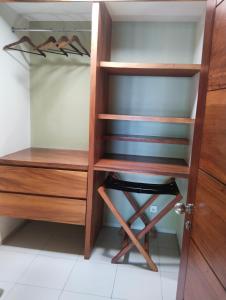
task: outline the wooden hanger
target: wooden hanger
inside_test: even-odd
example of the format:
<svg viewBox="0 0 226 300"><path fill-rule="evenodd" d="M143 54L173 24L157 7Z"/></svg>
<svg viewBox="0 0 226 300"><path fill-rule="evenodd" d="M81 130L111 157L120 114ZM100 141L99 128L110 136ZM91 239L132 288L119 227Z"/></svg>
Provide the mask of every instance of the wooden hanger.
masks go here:
<svg viewBox="0 0 226 300"><path fill-rule="evenodd" d="M62 55L68 56L67 52L63 49L59 47L57 47L57 42L55 38L56 37L50 36L46 41L36 47L37 51L38 49L40 50L41 48L41 50L46 52L51 53ZM56 48L60 49L60 51L56 50L58 49L53 49Z"/></svg>
<svg viewBox="0 0 226 300"><path fill-rule="evenodd" d="M4 46L3 50L14 50L22 52L34 54L39 55L46 57L45 53L36 47L28 36L24 36L16 42L12 43L8 45ZM23 43L25 43L25 42L29 44L32 48L33 50L37 50L37 52L34 52L21 49L15 48L14 47Z"/></svg>
<svg viewBox="0 0 226 300"><path fill-rule="evenodd" d="M75 50L75 52L73 51L72 53L71 50L67 49L67 52L68 50L70 54L71 53L78 54L82 56L83 54L79 49L72 44L70 39L66 36L62 36L58 41L57 43L57 47L60 48L64 48L69 45L73 50Z"/></svg>
<svg viewBox="0 0 226 300"><path fill-rule="evenodd" d="M73 35L70 41L72 42L70 43L76 42L81 48L82 50L83 48L83 52L84 51L86 55L90 57L90 53L89 52L82 44L79 38L77 37L79 36Z"/></svg>

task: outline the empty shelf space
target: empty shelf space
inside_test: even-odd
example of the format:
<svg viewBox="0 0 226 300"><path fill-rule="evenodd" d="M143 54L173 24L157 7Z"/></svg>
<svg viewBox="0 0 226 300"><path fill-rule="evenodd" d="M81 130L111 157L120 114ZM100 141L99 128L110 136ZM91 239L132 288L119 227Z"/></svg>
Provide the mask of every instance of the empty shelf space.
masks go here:
<svg viewBox="0 0 226 300"><path fill-rule="evenodd" d="M73 150L50 149L46 148L29 148L4 156L0 158L0 164L3 165L32 166L31 167L55 168L59 169L74 170L84 170L84 171L88 170L88 155L87 151Z"/></svg>
<svg viewBox="0 0 226 300"><path fill-rule="evenodd" d="M194 123L194 119L189 118L173 117L164 117L148 116L144 116L128 115L108 114L98 114L98 119L105 120L109 120L128 121L138 121L149 122L166 123L185 124L192 124Z"/></svg>
<svg viewBox="0 0 226 300"><path fill-rule="evenodd" d="M100 64L101 68L110 74L117 75L129 75L152 76L162 76L183 77L191 77L200 72L201 64L158 64L136 63L114 62L102 61Z"/></svg>
<svg viewBox="0 0 226 300"><path fill-rule="evenodd" d="M189 144L189 140L185 138L166 137L150 136L133 135L115 134L109 134L104 136L104 139L110 141L119 141L134 142L153 143L170 144L183 145L187 145Z"/></svg>
<svg viewBox="0 0 226 300"><path fill-rule="evenodd" d="M94 166L94 170L100 171L127 172L134 173L153 174L169 176L182 177L188 177L189 173L189 168L187 164L184 159L180 159L160 157L155 157L139 156L119 154L105 154L105 156L97 162Z"/></svg>

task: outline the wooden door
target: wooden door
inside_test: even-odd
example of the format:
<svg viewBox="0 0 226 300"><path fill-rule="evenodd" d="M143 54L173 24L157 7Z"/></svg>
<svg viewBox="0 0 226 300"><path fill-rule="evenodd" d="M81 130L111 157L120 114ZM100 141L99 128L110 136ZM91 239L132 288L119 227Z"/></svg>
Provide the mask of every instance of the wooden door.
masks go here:
<svg viewBox="0 0 226 300"><path fill-rule="evenodd" d="M218 3L215 16L209 75L208 90L206 100L204 124L202 138L201 150L195 195L194 210L191 222L191 231L188 255L184 294L182 299L187 300L226 300L226 0Z"/></svg>
<svg viewBox="0 0 226 300"><path fill-rule="evenodd" d="M197 300L201 299L210 300L222 300L226 299L226 185L199 169L199 171L194 213L192 223L192 227L191 240L189 249L187 273L185 287L184 300Z"/></svg>

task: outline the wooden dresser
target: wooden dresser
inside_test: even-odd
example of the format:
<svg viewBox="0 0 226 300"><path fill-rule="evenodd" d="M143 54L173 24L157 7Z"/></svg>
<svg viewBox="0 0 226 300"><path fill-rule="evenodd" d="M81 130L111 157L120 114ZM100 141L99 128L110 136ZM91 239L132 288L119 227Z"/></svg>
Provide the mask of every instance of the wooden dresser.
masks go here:
<svg viewBox="0 0 226 300"><path fill-rule="evenodd" d="M0 206L1 216L5 216L36 220L41 220L72 224L85 225L87 190L88 153L86 151L68 150L61 150L38 148L29 148L0 158Z"/></svg>

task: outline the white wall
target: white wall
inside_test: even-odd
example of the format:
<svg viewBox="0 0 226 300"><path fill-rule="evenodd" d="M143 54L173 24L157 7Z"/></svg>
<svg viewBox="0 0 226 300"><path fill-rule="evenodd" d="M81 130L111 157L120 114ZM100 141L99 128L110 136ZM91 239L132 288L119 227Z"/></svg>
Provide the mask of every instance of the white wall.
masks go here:
<svg viewBox="0 0 226 300"><path fill-rule="evenodd" d="M31 55L30 89L31 95L31 138L33 147L39 147L58 148L88 150L89 132L89 109L90 87L90 58L86 56L70 55L67 57L54 54L46 53L46 58L39 56ZM84 29L91 29L91 22L30 22L30 28L60 28L69 29L73 28ZM33 42L37 45L46 41L49 35L48 33L36 33L32 32L31 35ZM81 41L86 48L90 50L90 44L91 38L89 32L77 33ZM59 39L62 35L62 33L54 33L54 38Z"/></svg>
<svg viewBox="0 0 226 300"><path fill-rule="evenodd" d="M1 65L0 72L0 156L5 155L30 146L30 122L29 71L28 57L24 57L20 52L6 52L2 50L5 45L14 42L18 40L18 36L12 33L11 27L16 25L25 26L26 22L17 16L11 9L7 8L4 4L0 4L0 67ZM1 217L0 220L0 243L21 221L9 218Z"/></svg>

